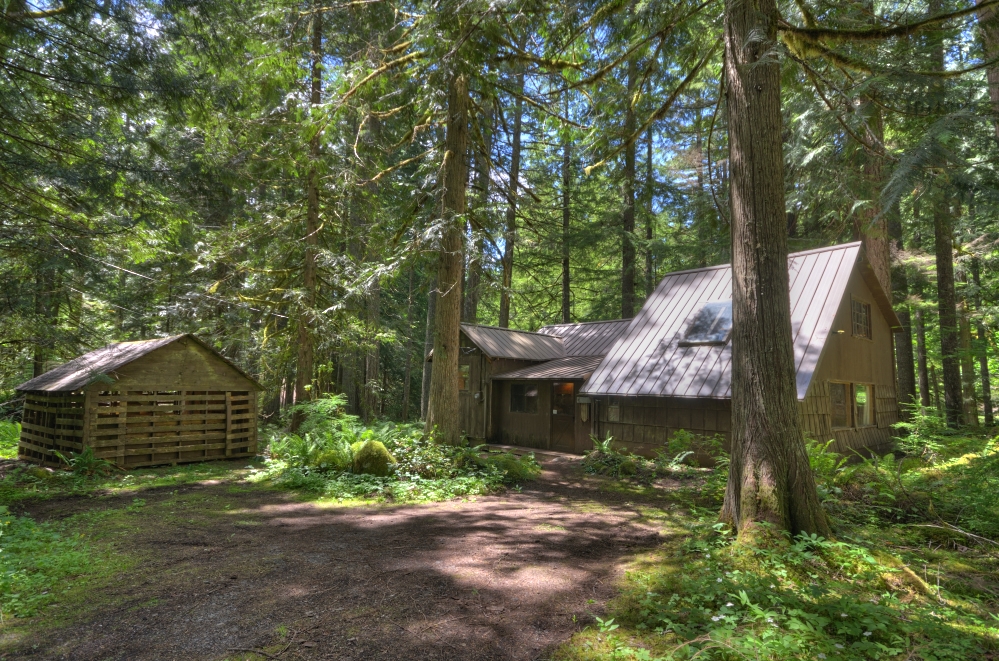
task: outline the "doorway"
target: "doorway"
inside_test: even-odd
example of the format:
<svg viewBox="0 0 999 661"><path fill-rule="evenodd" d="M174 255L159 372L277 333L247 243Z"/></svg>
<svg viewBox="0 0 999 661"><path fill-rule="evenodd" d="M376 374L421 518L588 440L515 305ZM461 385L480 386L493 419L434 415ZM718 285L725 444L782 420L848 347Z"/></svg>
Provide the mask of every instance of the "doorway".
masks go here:
<svg viewBox="0 0 999 661"><path fill-rule="evenodd" d="M575 425L575 409L574 382L554 382L552 386L552 405L551 440L550 449L563 452L570 452L574 451Z"/></svg>

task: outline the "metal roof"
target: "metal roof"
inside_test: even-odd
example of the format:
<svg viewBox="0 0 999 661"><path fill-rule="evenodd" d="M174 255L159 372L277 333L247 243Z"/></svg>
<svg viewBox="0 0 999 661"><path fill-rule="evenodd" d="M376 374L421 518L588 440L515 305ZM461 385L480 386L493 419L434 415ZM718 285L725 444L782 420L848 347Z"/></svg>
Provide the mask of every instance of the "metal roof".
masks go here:
<svg viewBox="0 0 999 661"><path fill-rule="evenodd" d="M722 346L679 346L684 331L693 315L704 302L731 299L731 265L671 273L664 278L582 389L582 394L644 395L653 396L731 398L731 341ZM855 266L861 266L861 273L890 324L897 327L898 321L887 299L870 270L860 242L791 254L789 260L791 319L798 399L804 398L821 352Z"/></svg>
<svg viewBox="0 0 999 661"><path fill-rule="evenodd" d="M137 359L183 338L190 338L211 352L259 388L258 384L237 366L192 334L182 334L168 337L148 340L115 343L85 354L29 380L16 387L17 391L50 392L66 392L79 390L121 368Z"/></svg>
<svg viewBox="0 0 999 661"><path fill-rule="evenodd" d="M561 339L549 335L489 326L468 324L462 323L461 331L484 353L491 358L501 358L542 361L565 357L566 353Z"/></svg>
<svg viewBox="0 0 999 661"><path fill-rule="evenodd" d="M616 339L627 330L632 319L620 319L616 320L588 322L571 324L560 324L545 326L536 332L562 338L566 356L605 356Z"/></svg>
<svg viewBox="0 0 999 661"><path fill-rule="evenodd" d="M493 380L547 379L554 380L586 379L594 372L603 358L602 356L571 356L546 362L493 376Z"/></svg>

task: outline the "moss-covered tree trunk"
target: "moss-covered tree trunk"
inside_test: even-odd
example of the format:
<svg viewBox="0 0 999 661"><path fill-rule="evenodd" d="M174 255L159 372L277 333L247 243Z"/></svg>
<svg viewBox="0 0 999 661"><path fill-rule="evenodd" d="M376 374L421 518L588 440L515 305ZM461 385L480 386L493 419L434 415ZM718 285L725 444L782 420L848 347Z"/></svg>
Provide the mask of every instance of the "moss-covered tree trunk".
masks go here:
<svg viewBox="0 0 999 661"><path fill-rule="evenodd" d="M829 533L807 457L798 408L791 333L782 143L780 65L772 52L776 47L778 12L775 0L759 0L754 3L726 0L725 55L731 174L733 330L732 407L733 426L730 470L721 519L736 528L743 539L754 537L761 523L772 523L779 531Z"/></svg>
<svg viewBox="0 0 999 661"><path fill-rule="evenodd" d="M444 189L442 197L442 225L437 267L438 297L436 305L433 360L426 425L427 432L436 428L438 442L457 445L460 440L458 367L462 293L461 288L464 237L462 230L466 203L469 97L467 76L457 73L450 81L449 87L444 164Z"/></svg>

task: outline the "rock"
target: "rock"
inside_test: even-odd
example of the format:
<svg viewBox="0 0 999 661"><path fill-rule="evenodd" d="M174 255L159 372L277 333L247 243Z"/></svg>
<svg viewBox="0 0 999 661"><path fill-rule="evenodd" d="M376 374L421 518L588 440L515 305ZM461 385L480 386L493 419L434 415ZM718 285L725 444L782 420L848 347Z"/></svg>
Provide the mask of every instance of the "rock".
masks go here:
<svg viewBox="0 0 999 661"><path fill-rule="evenodd" d="M383 443L379 441L369 440L351 447L354 451L353 466L354 473L361 474L367 474L384 477L388 475L391 468L396 462Z"/></svg>

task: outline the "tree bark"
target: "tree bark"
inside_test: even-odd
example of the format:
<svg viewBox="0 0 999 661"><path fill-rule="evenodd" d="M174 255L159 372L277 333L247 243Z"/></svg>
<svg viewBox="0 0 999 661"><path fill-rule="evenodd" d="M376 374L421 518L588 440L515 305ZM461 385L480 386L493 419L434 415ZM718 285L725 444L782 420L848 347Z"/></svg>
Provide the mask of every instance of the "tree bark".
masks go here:
<svg viewBox="0 0 999 661"><path fill-rule="evenodd" d="M562 179L562 234L561 238L562 260L561 295L561 311L562 323L571 323L570 259L570 233L571 215L570 196L571 174L571 147L567 138L563 146Z"/></svg>
<svg viewBox="0 0 999 661"><path fill-rule="evenodd" d="M429 283L427 306L427 314L425 330L425 338L423 356L423 366L421 392L421 405L420 412L421 418L426 419L428 410L433 363L427 359L434 347L434 332L436 316L437 290L437 280L434 276Z"/></svg>
<svg viewBox="0 0 999 661"><path fill-rule="evenodd" d="M634 242L635 216L636 149L634 140L625 147L624 154L622 232L621 237L622 255L621 278L621 292L622 296L621 319L633 318L635 311L635 262L636 254ZM627 102L625 122L625 135L630 137L636 129L636 115L634 107L634 94L637 81L637 62L632 58L628 60L627 83Z"/></svg>
<svg viewBox="0 0 999 661"><path fill-rule="evenodd" d="M402 422L408 422L411 396L412 358L413 354L414 336L414 330L412 320L413 294L413 268L410 266L408 281L408 292L406 314L407 337L406 342L406 361L404 370L403 385Z"/></svg>
<svg viewBox="0 0 999 661"><path fill-rule="evenodd" d="M436 428L436 441L456 445L461 441L458 404L459 396L458 368L461 308L461 275L464 237L461 230L461 216L465 213L466 201L468 132L468 81L464 74L455 74L449 85L448 110L445 144L444 187L442 206L442 232L438 254L438 297L435 324L433 362L426 428L429 433Z"/></svg>
<svg viewBox="0 0 999 661"><path fill-rule="evenodd" d="M974 363L974 357L971 344L971 328L967 301L962 297L959 312L959 331L962 386L962 416L964 424L975 427L979 426L978 409L975 388L976 377Z"/></svg>
<svg viewBox="0 0 999 661"><path fill-rule="evenodd" d="M656 285L652 245L654 237L654 191L655 185L653 163L653 130L651 126L647 132L646 155L646 180L645 185L646 211L645 238L646 242L645 253L645 295L647 299L651 295ZM701 169L699 164L698 169L698 177L701 177Z"/></svg>
<svg viewBox="0 0 999 661"><path fill-rule="evenodd" d="M891 262L887 222L883 214L880 199L883 182L883 155L877 152L865 151L864 173L871 205L864 210L859 216L861 227L857 228L862 239L868 259L877 278L883 289L891 300L892 293ZM878 149L883 142L883 122L881 108L873 100L864 96L862 112L867 116L866 138L871 145Z"/></svg>
<svg viewBox="0 0 999 661"><path fill-rule="evenodd" d="M952 211L946 200L948 196L941 195L934 209L935 254L937 277L937 292L940 332L945 413L948 425L956 426L961 422L962 406L962 391L959 360L959 343L954 276L952 227Z"/></svg>
<svg viewBox="0 0 999 661"><path fill-rule="evenodd" d="M979 10L977 14L985 61L994 61L999 55L999 18L996 7L993 5ZM999 66L994 64L986 69L988 91L993 113L992 120L997 141L999 141ZM976 4L982 4L982 0L977 0Z"/></svg>
<svg viewBox="0 0 999 661"><path fill-rule="evenodd" d="M931 400L930 381L927 366L926 337L922 309L917 309L915 313L915 317L917 368L920 404L924 412L930 408L932 404Z"/></svg>
<svg viewBox="0 0 999 661"><path fill-rule="evenodd" d="M988 344L986 330L980 316L976 321L978 345L977 355L978 359L982 386L984 417L985 426L991 427L995 424L991 392L990 374L988 364ZM973 280L975 287L975 309L980 312L982 308L980 273L980 263L976 257L971 264Z"/></svg>
<svg viewBox="0 0 999 661"><path fill-rule="evenodd" d="M314 369L314 339L312 329L316 299L316 262L319 221L319 186L318 163L320 152L320 135L317 131L310 141L309 148L310 163L307 172L307 201L304 256L303 261L303 295L298 314L297 353L295 388L295 400L300 403L308 400L312 385ZM314 12L312 19L312 38L310 58L311 62L310 70L311 86L310 102L313 107L321 104L322 86L322 54L323 12ZM296 432L303 419L303 413L296 411L291 420L291 430Z"/></svg>
<svg viewBox="0 0 999 661"><path fill-rule="evenodd" d="M761 0L756 3L726 0L725 58L731 175L733 329L732 336L732 441L731 462L721 520L737 529L741 539L750 540L761 531L759 523L771 523L779 530L829 535L829 527L819 501L804 442L798 407L791 332L782 143L780 65L770 52L776 45L778 10L775 0Z"/></svg>
<svg viewBox="0 0 999 661"><path fill-rule="evenodd" d="M893 257L891 269L893 300L897 314L902 325L902 331L895 334L896 367L898 391L897 392L902 420L910 419L913 407L916 403L916 389L915 366L913 358L913 338L910 311L908 303L909 288L906 267L901 261L904 249L900 214L897 207L892 210L888 222Z"/></svg>
<svg viewBox="0 0 999 661"><path fill-rule="evenodd" d="M485 242L483 234L485 230L488 209L490 185L491 132L493 117L490 105L490 109L483 123L483 153L478 155L476 162L476 186L478 190L478 199L476 204L480 228L474 231L475 239L473 246L473 254L468 261L466 284L464 298L463 321L474 324L478 322L478 307L481 296L481 286L485 253Z"/></svg>
<svg viewBox="0 0 999 661"><path fill-rule="evenodd" d="M376 279L367 297L367 304L365 313L366 321L367 341L371 343L364 355L364 376L362 390L363 395L362 418L366 424L377 417L380 406L379 402L381 390L379 377L380 357L380 343L375 339L380 327L380 285Z"/></svg>
<svg viewBox="0 0 999 661"><path fill-rule="evenodd" d="M517 230L517 208L520 172L521 151L522 115L523 108L524 74L518 74L516 88L519 95L515 100L510 169L508 185L508 206L506 214L506 226L504 234L504 249L502 257L502 283L500 295L499 326L505 328L509 327L510 309L511 305L512 275L514 263L514 252Z"/></svg>

